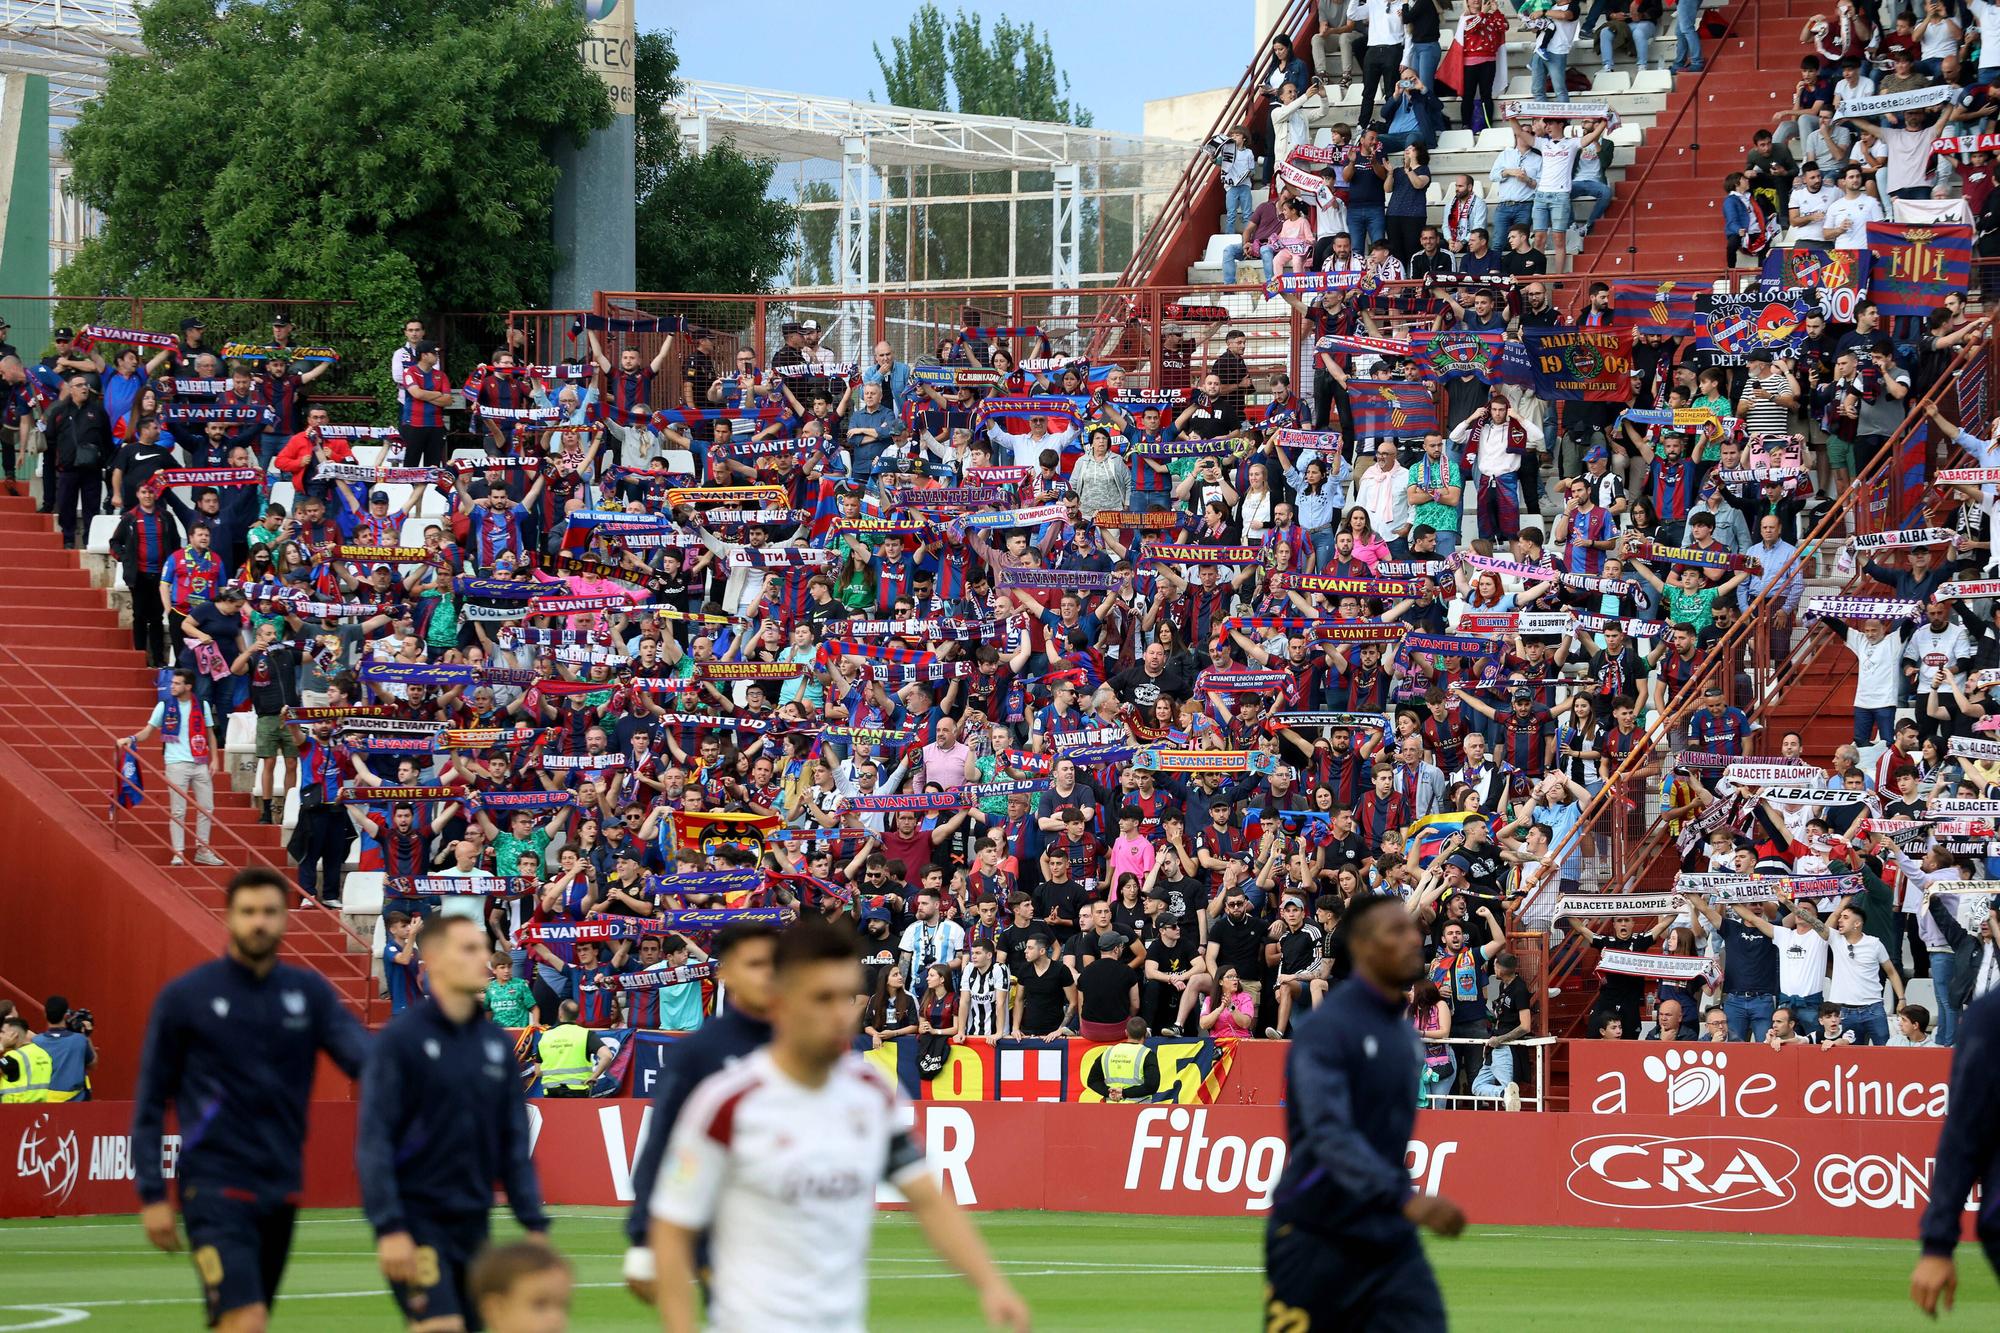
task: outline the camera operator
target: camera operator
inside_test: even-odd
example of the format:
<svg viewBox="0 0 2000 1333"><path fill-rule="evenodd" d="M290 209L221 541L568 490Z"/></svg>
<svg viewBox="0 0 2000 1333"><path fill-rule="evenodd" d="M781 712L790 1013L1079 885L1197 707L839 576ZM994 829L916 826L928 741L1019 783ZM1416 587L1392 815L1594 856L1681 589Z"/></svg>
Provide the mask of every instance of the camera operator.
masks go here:
<svg viewBox="0 0 2000 1333"><path fill-rule="evenodd" d="M50 996L45 1003L46 1030L33 1036L32 1042L48 1054L52 1063L49 1101L90 1100L89 1070L96 1064L97 1054L89 1036L95 1025L89 1009L72 1008L65 996Z"/></svg>

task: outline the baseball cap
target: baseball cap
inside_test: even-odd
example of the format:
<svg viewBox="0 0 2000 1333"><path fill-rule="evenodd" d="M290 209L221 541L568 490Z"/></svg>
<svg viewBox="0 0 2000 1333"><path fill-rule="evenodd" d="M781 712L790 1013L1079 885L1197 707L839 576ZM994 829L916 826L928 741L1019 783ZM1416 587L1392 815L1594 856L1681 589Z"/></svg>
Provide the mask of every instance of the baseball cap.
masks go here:
<svg viewBox="0 0 2000 1333"><path fill-rule="evenodd" d="M1600 461L1607 461L1609 456L1608 451L1603 445L1595 445L1586 451L1584 458L1585 462Z"/></svg>
<svg viewBox="0 0 2000 1333"><path fill-rule="evenodd" d="M180 323L180 328L184 332L194 329L206 328L201 316L190 316L183 319Z"/></svg>
<svg viewBox="0 0 2000 1333"><path fill-rule="evenodd" d="M53 337L56 342L65 343L73 341L74 337L73 331L64 325L54 330Z"/></svg>
<svg viewBox="0 0 2000 1333"><path fill-rule="evenodd" d="M640 852L634 847L629 845L618 852L615 860L622 861L630 860L636 863L641 862L642 858Z"/></svg>
<svg viewBox="0 0 2000 1333"><path fill-rule="evenodd" d="M1171 902L1171 894L1166 888L1157 886L1147 891L1148 900L1163 902Z"/></svg>
<svg viewBox="0 0 2000 1333"><path fill-rule="evenodd" d="M1749 362L1763 361L1768 363L1774 360L1772 352L1764 348L1755 348L1748 353L1746 359Z"/></svg>
<svg viewBox="0 0 2000 1333"><path fill-rule="evenodd" d="M788 335L803 332L803 326L795 322L786 322L781 325L781 335Z"/></svg>
<svg viewBox="0 0 2000 1333"><path fill-rule="evenodd" d="M389 503L391 497L387 491L377 490L370 493L369 498L369 503Z"/></svg>
<svg viewBox="0 0 2000 1333"><path fill-rule="evenodd" d="M439 351L438 344L434 341L426 339L416 343L414 349L415 355L420 356L427 354L435 354Z"/></svg>
<svg viewBox="0 0 2000 1333"><path fill-rule="evenodd" d="M289 327L292 322L290 316L286 313L281 311L274 315L271 322L274 327Z"/></svg>
<svg viewBox="0 0 2000 1333"><path fill-rule="evenodd" d="M1534 694L1531 688L1524 686L1517 686L1511 691L1510 698L1516 701L1532 701Z"/></svg>
<svg viewBox="0 0 2000 1333"><path fill-rule="evenodd" d="M818 322L814 319L807 319L802 322L800 326L802 331L816 331L820 328Z"/></svg>
<svg viewBox="0 0 2000 1333"><path fill-rule="evenodd" d="M1183 928L1183 920L1178 914L1167 914L1162 916L1156 924L1156 928L1161 930L1169 928L1179 929Z"/></svg>
<svg viewBox="0 0 2000 1333"><path fill-rule="evenodd" d="M1444 865L1445 869L1455 869L1468 874L1472 868L1470 859L1462 855L1454 854L1445 860Z"/></svg>

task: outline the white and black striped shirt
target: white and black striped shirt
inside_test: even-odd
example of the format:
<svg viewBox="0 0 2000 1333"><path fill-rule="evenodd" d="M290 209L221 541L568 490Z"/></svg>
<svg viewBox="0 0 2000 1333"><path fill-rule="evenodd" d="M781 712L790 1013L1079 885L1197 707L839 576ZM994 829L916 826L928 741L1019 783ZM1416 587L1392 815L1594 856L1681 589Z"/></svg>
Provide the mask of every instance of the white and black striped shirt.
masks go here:
<svg viewBox="0 0 2000 1333"><path fill-rule="evenodd" d="M1001 1009L1009 1003L1011 976L1006 966L996 962L982 972L968 964L962 975L961 990L961 1009L964 1019L964 1036L989 1037L999 1035Z"/></svg>

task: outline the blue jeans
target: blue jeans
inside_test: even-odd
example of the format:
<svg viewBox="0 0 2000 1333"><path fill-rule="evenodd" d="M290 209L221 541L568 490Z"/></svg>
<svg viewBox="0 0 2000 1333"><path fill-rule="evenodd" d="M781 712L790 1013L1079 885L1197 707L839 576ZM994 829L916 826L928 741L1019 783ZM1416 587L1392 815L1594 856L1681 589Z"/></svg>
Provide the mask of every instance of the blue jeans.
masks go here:
<svg viewBox="0 0 2000 1333"><path fill-rule="evenodd" d="M1797 995L1780 993L1779 1004L1792 1010L1795 1027L1801 1032L1809 1031L1816 1022L1819 1007L1823 1001L1823 994Z"/></svg>
<svg viewBox="0 0 2000 1333"><path fill-rule="evenodd" d="M1566 77L1567 53L1556 55L1539 49L1532 53L1530 98L1537 100L1553 100L1564 103L1569 101Z"/></svg>
<svg viewBox="0 0 2000 1333"><path fill-rule="evenodd" d="M1635 50L1637 67L1641 69L1650 69L1650 48L1657 31L1657 25L1649 22L1629 22L1626 26L1631 36ZM1614 63L1613 38L1615 34L1615 27L1608 25L1598 29L1597 38L1603 72L1611 72Z"/></svg>
<svg viewBox="0 0 2000 1333"><path fill-rule="evenodd" d="M1889 1032L1887 1018L1881 1003L1857 1006L1841 1006L1842 1024L1853 1031L1856 1045L1887 1045Z"/></svg>
<svg viewBox="0 0 2000 1333"><path fill-rule="evenodd" d="M1774 995L1766 993L1755 995L1725 995L1723 1006L1728 1023L1730 1041L1762 1041L1768 1033L1776 1002Z"/></svg>
<svg viewBox="0 0 2000 1333"><path fill-rule="evenodd" d="M1128 508L1133 512L1142 513L1157 512L1171 508L1173 501L1170 491L1143 491L1133 488L1128 495Z"/></svg>
<svg viewBox="0 0 2000 1333"><path fill-rule="evenodd" d="M1333 562L1336 555L1336 531L1330 527L1312 531L1311 536L1318 568L1326 570Z"/></svg>
<svg viewBox="0 0 2000 1333"><path fill-rule="evenodd" d="M1430 88L1436 71L1441 61L1442 50L1439 42L1426 42L1410 44L1406 63L1415 70L1425 87Z"/></svg>
<svg viewBox="0 0 2000 1333"><path fill-rule="evenodd" d="M1237 265L1243 254L1243 245L1240 241L1227 247L1223 256L1223 285L1233 285L1237 282ZM1264 282L1268 284L1275 275L1275 246L1266 245L1259 248L1259 257L1262 265Z"/></svg>
<svg viewBox="0 0 2000 1333"><path fill-rule="evenodd" d="M1700 0L1678 0L1675 15L1676 32L1679 48L1672 70L1676 72L1687 70L1699 71L1703 68L1699 33ZM1984 83L1985 75L1983 70L1979 79Z"/></svg>
<svg viewBox="0 0 2000 1333"><path fill-rule="evenodd" d="M1489 214L1490 222L1489 240L1493 251L1504 252L1507 248L1507 239L1510 228L1515 225L1528 229L1532 228L1533 198L1526 200L1501 202L1493 205Z"/></svg>
<svg viewBox="0 0 2000 1333"><path fill-rule="evenodd" d="M1870 744L1877 734L1885 744L1892 742L1895 719L1895 707L1885 707L1865 708L1857 707L1854 711L1853 743L1858 747Z"/></svg>
<svg viewBox="0 0 2000 1333"><path fill-rule="evenodd" d="M1226 187L1222 222L1223 230L1240 234L1247 225L1253 208L1252 197L1252 188L1247 181L1242 184Z"/></svg>
<svg viewBox="0 0 2000 1333"><path fill-rule="evenodd" d="M1511 1046L1501 1045L1489 1049L1487 1062L1477 1073L1471 1086L1471 1093L1475 1096L1490 1097L1501 1097L1507 1084L1514 1081L1514 1052Z"/></svg>
<svg viewBox="0 0 2000 1333"><path fill-rule="evenodd" d="M1385 207L1358 207L1350 205L1348 211L1349 229L1353 246L1353 254L1365 257L1373 240L1386 235Z"/></svg>
<svg viewBox="0 0 2000 1333"><path fill-rule="evenodd" d="M1437 551L1440 557L1448 557L1454 553L1457 547L1460 534L1456 529L1451 530L1439 529L1435 534Z"/></svg>
<svg viewBox="0 0 2000 1333"><path fill-rule="evenodd" d="M1954 979L1955 955L1952 951L1931 949L1928 954L1936 1008L1936 1043L1943 1048L1953 1046L1957 1022L1957 1014L1949 999Z"/></svg>
<svg viewBox="0 0 2000 1333"><path fill-rule="evenodd" d="M1592 205L1587 215L1580 220L1586 228L1595 224L1612 201L1613 190L1605 180L1594 178L1581 178L1573 180L1571 188L1572 199L1580 195L1591 200Z"/></svg>

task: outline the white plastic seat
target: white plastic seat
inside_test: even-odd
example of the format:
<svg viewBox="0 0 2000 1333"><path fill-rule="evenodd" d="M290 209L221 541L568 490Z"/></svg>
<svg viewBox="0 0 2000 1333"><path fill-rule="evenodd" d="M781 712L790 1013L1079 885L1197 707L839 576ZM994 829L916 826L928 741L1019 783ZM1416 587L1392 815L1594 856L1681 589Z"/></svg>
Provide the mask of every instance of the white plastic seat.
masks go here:
<svg viewBox="0 0 2000 1333"><path fill-rule="evenodd" d="M96 515L91 518L84 550L90 553L109 554L109 538L120 520L117 516Z"/></svg>
<svg viewBox="0 0 2000 1333"><path fill-rule="evenodd" d="M257 718L253 712L235 712L228 715L224 747L225 753L254 753Z"/></svg>
<svg viewBox="0 0 2000 1333"><path fill-rule="evenodd" d="M344 914L354 915L374 913L378 914L383 911L385 892L385 874L379 871L349 871L342 881L342 910Z"/></svg>
<svg viewBox="0 0 2000 1333"><path fill-rule="evenodd" d="M1439 154L1472 151L1475 147L1476 136L1472 131L1460 129L1442 131L1434 152Z"/></svg>
<svg viewBox="0 0 2000 1333"><path fill-rule="evenodd" d="M1664 94L1670 91L1672 86L1672 75L1662 69L1635 71L1632 78L1632 85L1630 91L1634 94Z"/></svg>
<svg viewBox="0 0 2000 1333"><path fill-rule="evenodd" d="M1632 72L1616 69L1606 72L1600 72L1592 79L1592 94L1604 95L1631 92Z"/></svg>

